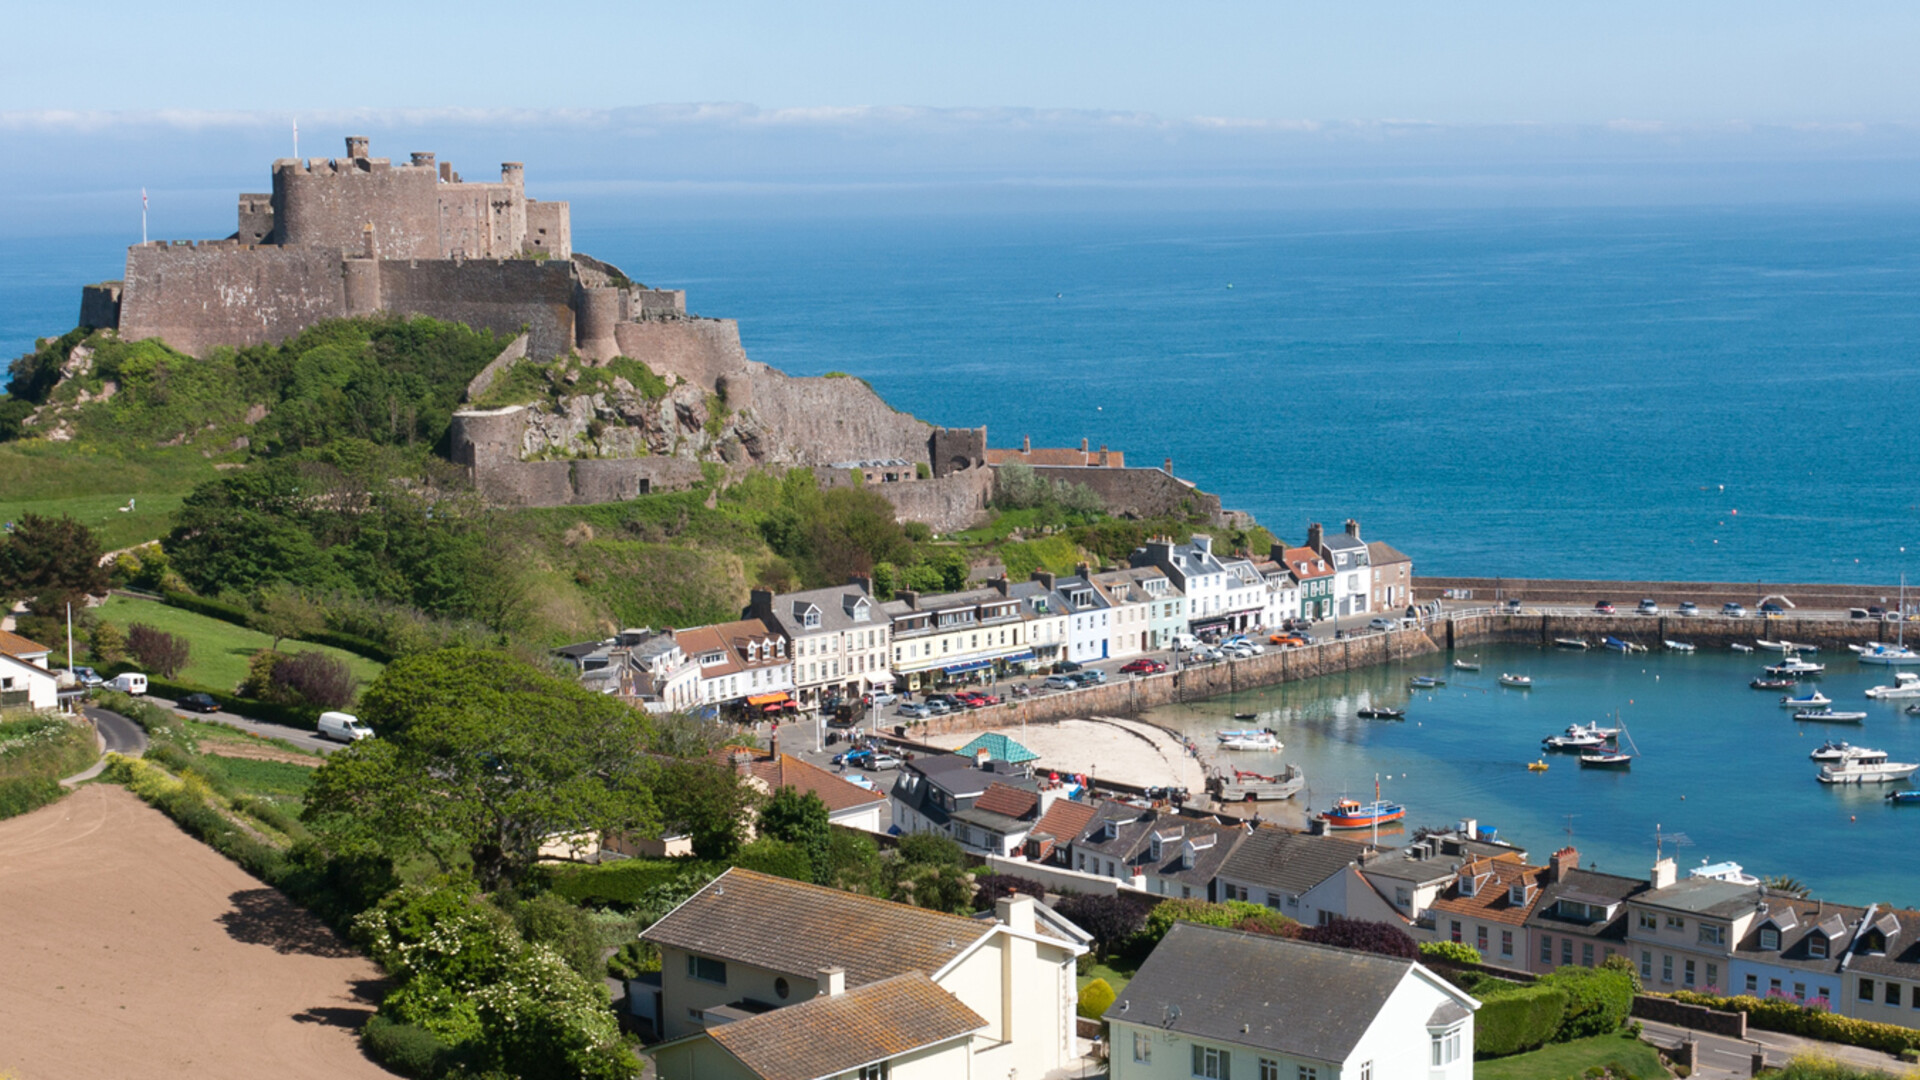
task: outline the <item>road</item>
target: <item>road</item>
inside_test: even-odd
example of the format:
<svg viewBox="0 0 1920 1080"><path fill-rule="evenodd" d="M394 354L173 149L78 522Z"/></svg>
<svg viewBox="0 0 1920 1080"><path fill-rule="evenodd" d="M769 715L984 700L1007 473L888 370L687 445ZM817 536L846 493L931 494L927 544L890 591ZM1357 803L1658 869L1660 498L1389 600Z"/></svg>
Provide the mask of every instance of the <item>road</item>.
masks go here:
<svg viewBox="0 0 1920 1080"><path fill-rule="evenodd" d="M147 735L137 724L122 715L100 708L89 706L82 709L84 715L94 722L103 742L105 753L116 753L129 757L137 757L144 753L148 743Z"/></svg>
<svg viewBox="0 0 1920 1080"><path fill-rule="evenodd" d="M254 720L223 711L205 713L180 709L174 700L150 694L148 700L170 709L182 717L201 721L220 723L264 737L283 740L300 748L325 755L331 753L341 745L321 738L313 731Z"/></svg>

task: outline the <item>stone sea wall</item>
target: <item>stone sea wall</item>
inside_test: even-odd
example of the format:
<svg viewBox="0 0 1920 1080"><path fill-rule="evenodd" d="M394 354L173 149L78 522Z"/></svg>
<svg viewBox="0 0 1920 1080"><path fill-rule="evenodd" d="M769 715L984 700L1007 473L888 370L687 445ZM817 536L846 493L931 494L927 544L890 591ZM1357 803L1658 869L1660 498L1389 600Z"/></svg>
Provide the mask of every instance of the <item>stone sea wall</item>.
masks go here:
<svg viewBox="0 0 1920 1080"><path fill-rule="evenodd" d="M1441 598L1449 591L1471 591L1472 598L1458 602L1480 604L1519 598L1524 604L1589 606L1602 599L1624 608L1650 597L1668 609L1688 600L1716 611L1723 603L1734 602L1753 608L1768 597L1782 597L1796 607L1831 611L1878 605L1891 608L1898 601L1898 585L1781 584L1761 582L1706 582L1530 579L1526 578L1415 576L1414 589L1418 601ZM1915 590L1914 599L1920 600L1920 589Z"/></svg>
<svg viewBox="0 0 1920 1080"><path fill-rule="evenodd" d="M1442 618L1431 630L1438 645L1457 648L1491 642L1553 647L1555 638L1579 638L1599 647L1601 637L1609 635L1659 651L1664 640L1675 640L1722 651L1734 643L1752 645L1757 639L1782 640L1841 651L1845 645L1893 639L1898 628L1875 620L1795 618L1766 619L1744 618L1617 615L1555 615L1524 611L1519 614L1476 614Z"/></svg>

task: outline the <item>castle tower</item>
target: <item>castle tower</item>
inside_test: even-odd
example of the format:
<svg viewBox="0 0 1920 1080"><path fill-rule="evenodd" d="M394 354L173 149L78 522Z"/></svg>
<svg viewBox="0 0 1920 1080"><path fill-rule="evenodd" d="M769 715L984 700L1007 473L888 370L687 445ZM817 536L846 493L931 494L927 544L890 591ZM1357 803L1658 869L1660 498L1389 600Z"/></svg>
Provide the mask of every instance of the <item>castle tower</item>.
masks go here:
<svg viewBox="0 0 1920 1080"><path fill-rule="evenodd" d="M370 140L368 136L360 135L352 135L345 138L347 157L351 160L366 160L369 156Z"/></svg>

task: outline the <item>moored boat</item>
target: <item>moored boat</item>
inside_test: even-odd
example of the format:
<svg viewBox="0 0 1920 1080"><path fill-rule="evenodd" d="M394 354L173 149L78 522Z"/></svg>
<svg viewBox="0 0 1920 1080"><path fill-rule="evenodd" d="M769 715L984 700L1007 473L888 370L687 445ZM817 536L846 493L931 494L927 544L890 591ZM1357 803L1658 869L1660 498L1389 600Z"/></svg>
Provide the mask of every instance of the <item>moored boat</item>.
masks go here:
<svg viewBox="0 0 1920 1080"><path fill-rule="evenodd" d="M1553 643L1557 647L1571 649L1585 650L1590 648L1590 644L1585 639L1569 638L1555 638Z"/></svg>
<svg viewBox="0 0 1920 1080"><path fill-rule="evenodd" d="M1882 761L1872 762L1849 760L1838 763L1822 765L1818 778L1822 783L1833 784L1872 783L1887 783L1905 780L1920 770L1920 764Z"/></svg>
<svg viewBox="0 0 1920 1080"><path fill-rule="evenodd" d="M1751 688L1761 690L1789 690L1797 686L1796 680L1785 678L1759 677L1752 680L1749 684Z"/></svg>
<svg viewBox="0 0 1920 1080"><path fill-rule="evenodd" d="M1663 640L1663 646L1670 651L1685 653L1692 653L1696 651L1696 646L1690 643L1673 640Z"/></svg>
<svg viewBox="0 0 1920 1080"><path fill-rule="evenodd" d="M1801 659L1796 655L1790 653L1781 663L1767 666L1764 670L1767 674L1777 677L1789 677L1797 678L1821 675L1826 669L1824 665Z"/></svg>
<svg viewBox="0 0 1920 1080"><path fill-rule="evenodd" d="M1810 753L1809 759L1820 762L1828 762L1844 760L1848 754L1859 750L1845 741L1835 742L1831 740L1827 740L1818 748Z"/></svg>
<svg viewBox="0 0 1920 1080"><path fill-rule="evenodd" d="M1825 707L1831 704L1832 700L1816 689L1806 694L1798 696L1788 695L1780 697L1780 706L1794 708Z"/></svg>
<svg viewBox="0 0 1920 1080"><path fill-rule="evenodd" d="M1623 652L1631 652L1633 647L1631 643L1611 635L1605 635L1601 640L1602 646L1606 649Z"/></svg>
<svg viewBox="0 0 1920 1080"><path fill-rule="evenodd" d="M1382 706L1369 706L1359 710L1357 715L1364 719L1387 720L1405 720L1405 710Z"/></svg>
<svg viewBox="0 0 1920 1080"><path fill-rule="evenodd" d="M1457 670L1469 672L1477 672L1481 670L1481 664L1477 661L1470 661L1463 659L1455 659L1452 666Z"/></svg>
<svg viewBox="0 0 1920 1080"><path fill-rule="evenodd" d="M1330 829L1346 830L1367 828L1399 820L1404 817L1406 810L1402 805L1379 799L1365 804L1350 798L1342 798L1332 807L1315 816Z"/></svg>
<svg viewBox="0 0 1920 1080"><path fill-rule="evenodd" d="M1410 686L1415 689L1430 689L1445 686L1447 681L1441 677L1423 675L1411 677Z"/></svg>
<svg viewBox="0 0 1920 1080"><path fill-rule="evenodd" d="M1911 698L1920 698L1920 673L1902 671L1895 673L1895 682L1891 685L1880 685L1867 689L1863 694L1870 699L1881 700Z"/></svg>
<svg viewBox="0 0 1920 1080"><path fill-rule="evenodd" d="M1527 764L1527 770L1534 772L1541 772L1548 771L1550 765L1543 759Z"/></svg>
<svg viewBox="0 0 1920 1080"><path fill-rule="evenodd" d="M1216 732L1220 748L1226 750L1276 751L1283 749L1283 745L1271 729L1238 729Z"/></svg>
<svg viewBox="0 0 1920 1080"><path fill-rule="evenodd" d="M1861 664L1891 666L1920 665L1920 653L1903 645L1883 645L1860 652L1858 659Z"/></svg>
<svg viewBox="0 0 1920 1080"><path fill-rule="evenodd" d="M1730 645L1730 649L1737 652L1750 653L1754 651L1752 646L1736 642Z"/></svg>
<svg viewBox="0 0 1920 1080"><path fill-rule="evenodd" d="M1797 722L1860 723L1864 721L1867 713L1855 711L1834 711L1830 707L1797 711L1792 718Z"/></svg>
<svg viewBox="0 0 1920 1080"><path fill-rule="evenodd" d="M1235 769L1230 779L1224 775L1216 776L1210 785L1222 802L1248 801L1274 801L1290 799L1304 788L1305 776L1294 764L1288 764L1280 774L1270 775Z"/></svg>
<svg viewBox="0 0 1920 1080"><path fill-rule="evenodd" d="M1886 797L1888 801L1897 804L1920 804L1920 790L1907 790L1888 793Z"/></svg>
<svg viewBox="0 0 1920 1080"><path fill-rule="evenodd" d="M1621 752L1617 747L1603 747L1581 754L1579 760L1581 768L1625 770L1631 767L1632 755Z"/></svg>
<svg viewBox="0 0 1920 1080"><path fill-rule="evenodd" d="M1530 676L1517 674L1504 673L1499 676L1500 685L1516 688L1531 689L1534 683Z"/></svg>
<svg viewBox="0 0 1920 1080"><path fill-rule="evenodd" d="M1770 651L1785 653L1790 650L1792 646L1789 642L1763 639L1756 639L1755 644L1758 648Z"/></svg>

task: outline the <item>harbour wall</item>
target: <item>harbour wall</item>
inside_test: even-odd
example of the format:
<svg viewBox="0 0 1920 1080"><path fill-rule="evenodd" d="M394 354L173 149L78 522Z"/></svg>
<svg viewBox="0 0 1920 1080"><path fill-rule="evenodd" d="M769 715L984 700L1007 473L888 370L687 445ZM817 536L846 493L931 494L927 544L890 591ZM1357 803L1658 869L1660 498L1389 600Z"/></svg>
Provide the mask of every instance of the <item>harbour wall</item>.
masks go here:
<svg viewBox="0 0 1920 1080"><path fill-rule="evenodd" d="M1008 699L1005 703L928 719L910 728L915 737L982 730L1092 716L1135 715L1163 705L1204 700L1251 689L1320 676L1433 653L1441 648L1425 629L1411 628L1319 643L1305 648L1277 649L1250 658L1190 666L1155 675L1112 677L1110 681L1093 687Z"/></svg>
<svg viewBox="0 0 1920 1080"><path fill-rule="evenodd" d="M1518 599L1525 605L1564 605L1589 606L1601 600L1625 607L1633 605L1643 598L1651 598L1664 607L1673 608L1683 601L1691 601L1706 609L1716 610L1729 601L1754 608L1767 599L1785 600L1782 607L1844 612L1847 608L1875 606L1894 608L1899 598L1899 585L1783 584L1760 582L1704 582L1528 579L1507 577L1442 577L1416 576L1412 584L1417 601L1438 599L1486 604Z"/></svg>
<svg viewBox="0 0 1920 1080"><path fill-rule="evenodd" d="M1518 614L1480 610L1453 616L1442 613L1429 630L1438 646L1457 649L1483 643L1504 643L1553 647L1556 638L1579 638L1599 649L1601 637L1609 635L1659 651L1665 640L1683 641L1704 649L1725 649L1735 643L1750 645L1761 639L1816 646L1826 650L1842 650L1847 645L1894 639L1898 627L1880 620L1786 616L1774 619L1720 617L1716 615L1692 617L1550 612L1523 609Z"/></svg>

